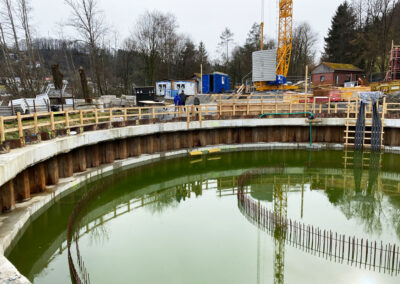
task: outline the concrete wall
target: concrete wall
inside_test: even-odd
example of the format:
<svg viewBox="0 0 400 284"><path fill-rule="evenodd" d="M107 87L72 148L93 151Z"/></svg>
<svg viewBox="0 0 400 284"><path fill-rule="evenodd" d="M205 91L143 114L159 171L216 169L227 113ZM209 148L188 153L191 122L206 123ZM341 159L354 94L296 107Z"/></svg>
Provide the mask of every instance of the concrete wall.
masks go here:
<svg viewBox="0 0 400 284"><path fill-rule="evenodd" d="M0 156L0 204L3 212L12 211L19 204L27 208L23 219L18 210L12 214L5 214L1 215L0 237L3 245L0 249L0 269L3 264L8 268L9 264L1 255L1 250L11 243L12 239L33 213L51 201L52 197L48 196L39 203L32 201L37 196L42 196L44 192L53 186L65 181L79 173L87 174L82 179L102 171L97 170L100 165L110 170L116 166L115 161L148 154L162 156L165 152L183 149L190 149L212 145L239 145L276 142L291 143L292 148L299 144L306 145L309 140L309 125L305 118L278 118L274 119L247 119L204 121L201 126L199 122L191 122L188 128L187 122L176 122L134 126L87 132L74 136L63 137L18 149ZM328 118L313 126L313 143L344 143L345 119L337 118ZM385 145L392 146L400 146L400 120L390 120L386 121L385 136ZM8 230L14 232L5 238L1 233ZM74 184L69 183L60 186L70 187L76 185L76 179ZM25 281L22 276L15 278Z"/></svg>
<svg viewBox="0 0 400 284"><path fill-rule="evenodd" d="M87 132L74 136L63 137L14 150L7 154L0 155L0 199L1 211L6 212L11 210L15 207L15 203L30 199L31 195L45 191L46 186L57 184L59 179L72 176L75 172L83 172L90 168L135 156L181 149L187 149L209 145L271 142L296 143L309 142L309 125L305 118L277 118L275 119L250 119L203 121L201 128L199 122L191 122L188 129L186 122L176 122L134 126ZM337 118L327 118L313 126L313 143L344 143L345 119ZM388 146L400 146L400 120L393 120L387 119L384 137L384 144Z"/></svg>

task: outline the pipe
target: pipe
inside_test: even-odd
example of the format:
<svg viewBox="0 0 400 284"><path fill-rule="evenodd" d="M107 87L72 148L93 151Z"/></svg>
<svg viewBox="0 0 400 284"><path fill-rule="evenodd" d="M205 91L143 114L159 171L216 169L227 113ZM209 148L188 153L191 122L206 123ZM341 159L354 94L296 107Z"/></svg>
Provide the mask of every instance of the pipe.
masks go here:
<svg viewBox="0 0 400 284"><path fill-rule="evenodd" d="M314 116L312 112L300 112L296 113L265 113L261 115L260 114L260 118L263 118L264 116L275 115L298 115L307 114L309 115L309 119L311 120L315 117ZM310 137L309 139L310 143L310 147L312 147L312 122L309 123L310 128L309 133Z"/></svg>

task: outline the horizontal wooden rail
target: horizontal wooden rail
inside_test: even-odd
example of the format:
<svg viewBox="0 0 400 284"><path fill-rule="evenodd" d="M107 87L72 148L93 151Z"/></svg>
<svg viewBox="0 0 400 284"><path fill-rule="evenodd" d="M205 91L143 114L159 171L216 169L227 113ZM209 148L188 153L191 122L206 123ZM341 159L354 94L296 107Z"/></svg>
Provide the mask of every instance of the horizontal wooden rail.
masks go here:
<svg viewBox="0 0 400 284"><path fill-rule="evenodd" d="M38 135L42 132L52 132L58 130L68 130L72 128L83 128L91 125L96 126L100 124L125 122L133 120L154 119L159 119L163 121L169 121L179 118L185 118L188 124L192 121L202 122L212 116L231 118L241 116L251 116L256 117L266 113L278 113L311 112L318 116L336 116L352 118L356 116L360 100L350 98L345 102L331 102L330 98L319 101L315 99L311 104L308 99L312 97L311 95L291 94L293 95L252 95L248 96L232 95L215 95L216 103L195 106L191 105L177 107L173 105L145 107L137 107L98 109L80 110L70 110L29 114L0 117L0 144L7 140L14 139L22 139L30 135ZM386 103L383 107L385 114L389 112L400 112L400 103ZM372 113L372 109L367 108L366 114Z"/></svg>

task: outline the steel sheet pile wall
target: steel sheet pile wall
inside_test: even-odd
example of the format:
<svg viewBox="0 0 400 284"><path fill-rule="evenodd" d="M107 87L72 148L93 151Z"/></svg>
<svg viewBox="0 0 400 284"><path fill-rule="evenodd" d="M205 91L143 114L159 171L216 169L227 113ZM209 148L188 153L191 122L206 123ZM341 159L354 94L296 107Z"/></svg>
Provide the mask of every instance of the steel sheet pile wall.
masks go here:
<svg viewBox="0 0 400 284"><path fill-rule="evenodd" d="M257 82L276 81L276 62L277 52L276 48L271 50L265 50L261 51L253 52L252 58L253 64L253 82Z"/></svg>

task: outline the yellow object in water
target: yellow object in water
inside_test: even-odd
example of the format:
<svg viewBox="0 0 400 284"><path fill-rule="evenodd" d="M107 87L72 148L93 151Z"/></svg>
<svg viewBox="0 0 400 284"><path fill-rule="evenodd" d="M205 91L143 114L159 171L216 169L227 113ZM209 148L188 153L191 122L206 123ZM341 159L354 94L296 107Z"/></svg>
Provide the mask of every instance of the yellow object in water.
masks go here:
<svg viewBox="0 0 400 284"><path fill-rule="evenodd" d="M199 151L192 151L194 152L190 152L190 156L199 156L203 154L203 152Z"/></svg>
<svg viewBox="0 0 400 284"><path fill-rule="evenodd" d="M217 153L221 152L221 149L217 148L215 149L211 149L207 152L211 154L213 153Z"/></svg>

